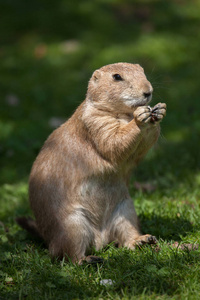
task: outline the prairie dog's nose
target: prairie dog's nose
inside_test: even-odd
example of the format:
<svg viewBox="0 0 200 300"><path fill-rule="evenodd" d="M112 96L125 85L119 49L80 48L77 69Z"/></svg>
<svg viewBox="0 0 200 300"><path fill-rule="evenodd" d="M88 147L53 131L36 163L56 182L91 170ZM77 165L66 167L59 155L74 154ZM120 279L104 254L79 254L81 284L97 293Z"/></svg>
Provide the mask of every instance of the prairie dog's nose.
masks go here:
<svg viewBox="0 0 200 300"><path fill-rule="evenodd" d="M147 98L151 96L152 94L152 92L144 92L143 94L145 98Z"/></svg>
<svg viewBox="0 0 200 300"><path fill-rule="evenodd" d="M153 89L150 83L145 87L143 94L145 98L147 98L151 96L152 95Z"/></svg>

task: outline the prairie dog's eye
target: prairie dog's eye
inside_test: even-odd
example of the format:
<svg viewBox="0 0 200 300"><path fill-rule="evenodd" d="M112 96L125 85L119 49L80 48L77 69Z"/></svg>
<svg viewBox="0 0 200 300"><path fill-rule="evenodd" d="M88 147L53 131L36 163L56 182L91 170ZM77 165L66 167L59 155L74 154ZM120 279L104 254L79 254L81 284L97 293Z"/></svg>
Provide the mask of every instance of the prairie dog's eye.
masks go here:
<svg viewBox="0 0 200 300"><path fill-rule="evenodd" d="M114 80L118 81L122 81L124 79L118 74L114 74L113 76Z"/></svg>

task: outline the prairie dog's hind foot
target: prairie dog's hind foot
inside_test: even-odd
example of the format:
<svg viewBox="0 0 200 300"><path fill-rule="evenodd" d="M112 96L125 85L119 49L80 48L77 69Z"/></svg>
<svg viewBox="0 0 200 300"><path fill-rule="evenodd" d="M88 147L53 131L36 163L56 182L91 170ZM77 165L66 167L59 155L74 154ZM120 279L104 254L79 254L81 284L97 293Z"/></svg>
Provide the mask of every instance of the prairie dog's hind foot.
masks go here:
<svg viewBox="0 0 200 300"><path fill-rule="evenodd" d="M149 245L153 244L157 244L158 241L157 240L155 236L148 234L145 235L141 235L136 238L131 242L130 241L128 245L124 245L126 246L130 249L134 250L137 247L141 248L142 247L145 245L149 244Z"/></svg>
<svg viewBox="0 0 200 300"><path fill-rule="evenodd" d="M83 265L84 263L91 264L103 263L104 260L100 257L91 255L84 257L78 261L78 265Z"/></svg>
<svg viewBox="0 0 200 300"><path fill-rule="evenodd" d="M137 240L136 239L136 244L139 248L140 247L147 244L157 244L158 241L157 241L156 237L149 234L147 234L145 235L139 236Z"/></svg>

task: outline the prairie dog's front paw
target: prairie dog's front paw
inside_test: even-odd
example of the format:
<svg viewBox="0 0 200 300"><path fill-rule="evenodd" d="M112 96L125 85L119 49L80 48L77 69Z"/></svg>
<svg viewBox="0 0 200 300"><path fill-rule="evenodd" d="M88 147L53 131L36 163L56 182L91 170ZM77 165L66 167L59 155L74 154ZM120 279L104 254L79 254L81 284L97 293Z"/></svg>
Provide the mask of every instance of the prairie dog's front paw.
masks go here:
<svg viewBox="0 0 200 300"><path fill-rule="evenodd" d="M144 125L150 122L152 117L151 114L151 110L152 110L150 106L140 106L134 111L133 116L134 114L134 118L137 124L140 125L144 124Z"/></svg>
<svg viewBox="0 0 200 300"><path fill-rule="evenodd" d="M160 103L156 104L152 109L151 114L151 121L152 123L159 122L161 121L166 114L166 104L164 103Z"/></svg>

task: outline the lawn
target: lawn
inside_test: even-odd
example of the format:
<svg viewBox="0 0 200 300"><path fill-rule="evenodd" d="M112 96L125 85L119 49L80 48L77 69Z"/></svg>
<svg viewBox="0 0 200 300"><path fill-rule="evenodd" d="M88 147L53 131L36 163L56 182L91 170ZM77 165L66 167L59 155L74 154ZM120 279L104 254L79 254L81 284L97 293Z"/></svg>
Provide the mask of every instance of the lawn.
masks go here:
<svg viewBox="0 0 200 300"><path fill-rule="evenodd" d="M200 289L200 213L200 106L199 95L200 61L199 57L200 23L200 2L196 0L186 1L182 0L166 1L143 0L81 1L17 1L11 0L0 3L0 142L0 299L136 299L199 299ZM144 67L147 76L154 88L152 106L161 101L167 103L167 115L161 125L161 135L157 144L133 173L131 180L131 193L141 224L142 232L155 234L159 241L157 247L147 247L133 251L126 249L118 249L111 245L95 254L104 258L104 264L79 266L63 261L52 261L44 244L21 229L15 222L15 217L32 215L28 201L28 178L31 166L44 141L54 128L66 120L85 97L88 80L95 69L106 64L120 61L139 63Z"/></svg>

